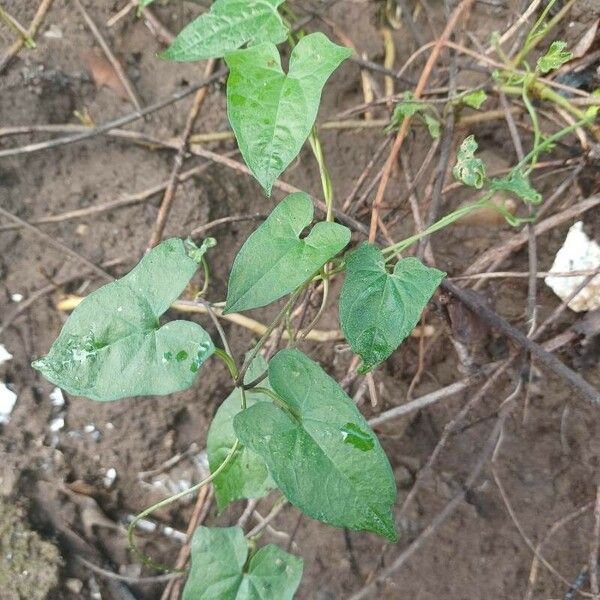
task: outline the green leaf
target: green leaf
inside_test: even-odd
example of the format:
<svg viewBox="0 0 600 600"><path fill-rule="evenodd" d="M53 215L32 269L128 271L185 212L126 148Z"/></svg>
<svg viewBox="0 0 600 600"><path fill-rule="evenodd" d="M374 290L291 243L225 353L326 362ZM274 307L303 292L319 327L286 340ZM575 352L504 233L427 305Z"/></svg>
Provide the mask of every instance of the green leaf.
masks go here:
<svg viewBox="0 0 600 600"><path fill-rule="evenodd" d="M475 109L478 110L483 104L487 99L487 95L485 91L480 89L481 90L476 90L465 95L460 98L463 104Z"/></svg>
<svg viewBox="0 0 600 600"><path fill-rule="evenodd" d="M505 178L493 178L490 183L492 191L493 190L510 192L527 203L535 205L540 204L543 198L541 194L532 186L526 174L520 169L514 168Z"/></svg>
<svg viewBox="0 0 600 600"><path fill-rule="evenodd" d="M249 447L264 459L275 482L288 500L310 517L335 526L374 532L392 541L397 540L392 509L396 498L396 487L391 467L376 437L352 401L337 383L324 372L319 365L297 350L287 349L279 352L269 363L269 378L272 388L281 401L281 407L269 402L260 402L235 416L234 428L241 442Z"/></svg>
<svg viewBox="0 0 600 600"><path fill-rule="evenodd" d="M216 0L207 13L202 14L184 28L177 36L169 48L161 54L162 58L177 61L195 61L213 58L220 58L246 44L253 44L265 42L279 43L286 40L288 31L276 8L285 0Z"/></svg>
<svg viewBox="0 0 600 600"><path fill-rule="evenodd" d="M275 485L264 461L256 454L242 445L232 460L213 481L218 506L221 511L235 500L264 497ZM222 404L217 411L209 429L207 441L207 452L211 472L215 471L223 462L237 440L233 425L233 419L241 410L241 391L237 387ZM259 354L252 363L245 376L245 383L250 383L267 370L267 363ZM269 397L258 393L246 393L247 407L252 406L260 401L269 400ZM268 388L268 379L260 385Z"/></svg>
<svg viewBox="0 0 600 600"><path fill-rule="evenodd" d="M342 331L354 351L363 361L360 372L365 373L387 359L416 326L424 308L445 275L439 270L425 266L418 259L410 257L399 260L390 274L386 269L384 256L377 247L364 243L346 257L346 275L340 297L339 312Z"/></svg>
<svg viewBox="0 0 600 600"><path fill-rule="evenodd" d="M425 113L423 116L424 120L429 132L430 136L434 139L440 138L440 122L429 114Z"/></svg>
<svg viewBox="0 0 600 600"><path fill-rule="evenodd" d="M537 70L544 74L557 69L567 62L571 60L573 55L570 51L565 51L567 44L562 41L553 41L546 54L537 60Z"/></svg>
<svg viewBox="0 0 600 600"><path fill-rule="evenodd" d="M89 295L75 310L65 324L47 356L34 362L33 367L37 369L50 381L72 394L99 400L111 400L140 395L165 395L191 387L201 364L214 352L213 343L205 330L196 323L180 320L160 326L159 318L182 292L199 265L187 254L183 240L170 238L146 254L133 270L121 279L104 286Z"/></svg>
<svg viewBox="0 0 600 600"><path fill-rule="evenodd" d="M186 250L188 254L197 264L201 264L204 259L205 254L211 249L217 245L217 241L213 237L205 238L200 247L196 246L192 240L188 239L184 242Z"/></svg>
<svg viewBox="0 0 600 600"><path fill-rule="evenodd" d="M292 600L301 580L303 567L303 559L290 554L273 545L268 545L261 548L248 559L248 544L240 527L220 528L209 528L201 526L195 531L191 546L191 569L182 596L183 600Z"/></svg>
<svg viewBox="0 0 600 600"><path fill-rule="evenodd" d="M305 282L313 275L330 259L342 250L350 240L351 233L349 229L336 223L318 222L306 237L299 239L300 234L312 221L314 210L310 197L304 192L289 194L275 208L266 220L246 241L234 261L229 282L225 313L247 310L265 305L289 293Z"/></svg>
<svg viewBox="0 0 600 600"><path fill-rule="evenodd" d="M399 128L406 117L413 117L416 113L427 110L428 105L421 101L415 100L413 94L410 92L405 92L401 101L396 104L389 124L387 128L387 132Z"/></svg>
<svg viewBox="0 0 600 600"><path fill-rule="evenodd" d="M484 163L479 159L474 157L474 153L477 149L478 145L473 135L469 135L462 143L457 153L457 162L453 169L453 176L459 181L468 186L482 189L486 176Z"/></svg>
<svg viewBox="0 0 600 600"><path fill-rule="evenodd" d="M227 86L228 116L244 159L253 174L270 196L273 183L299 153L315 122L324 85L332 73L351 53L350 49L333 44L323 33L314 33L302 38L292 52L287 76L282 69L279 54L275 44L265 43L243 50L232 52L225 57L230 73Z"/></svg>

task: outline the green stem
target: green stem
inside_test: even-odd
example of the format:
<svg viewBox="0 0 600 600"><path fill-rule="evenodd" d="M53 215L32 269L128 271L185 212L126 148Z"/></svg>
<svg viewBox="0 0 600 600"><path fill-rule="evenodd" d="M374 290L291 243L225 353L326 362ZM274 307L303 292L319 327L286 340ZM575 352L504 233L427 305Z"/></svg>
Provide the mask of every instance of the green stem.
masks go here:
<svg viewBox="0 0 600 600"><path fill-rule="evenodd" d="M542 136L536 111L528 95L528 89L527 85L524 85L522 91L522 98L532 122L534 137L531 162L527 171L529 173L534 168L538 158Z"/></svg>
<svg viewBox="0 0 600 600"><path fill-rule="evenodd" d="M245 374L254 359L287 312L293 305L304 288L308 284L304 284L292 294L288 301L274 320L267 328L265 332L246 358L235 380L236 387L242 387Z"/></svg>
<svg viewBox="0 0 600 600"><path fill-rule="evenodd" d="M555 2L555 0L551 0L548 4L543 12L530 31L522 48L513 61L513 64L516 68L525 58L546 36L564 17L572 7L576 0L569 0L563 7L548 23L544 24L545 19ZM543 25L543 30L540 32L538 31Z"/></svg>
<svg viewBox="0 0 600 600"><path fill-rule="evenodd" d="M160 571L177 572L184 572L184 570L175 570L170 567L156 562L137 548L134 537L135 528L140 521L155 511L171 504L188 495L196 492L204 486L208 484L218 476L232 460L240 445L237 438L234 444L222 463L218 468L207 477L197 484L184 491L158 502L141 512L133 519L128 528L127 535L129 548L145 565Z"/></svg>
<svg viewBox="0 0 600 600"><path fill-rule="evenodd" d="M333 222L333 211L334 199L332 182L326 164L321 144L317 132L316 127L313 127L310 134L309 139L313 153L318 163L325 204L327 208L326 219L329 222Z"/></svg>
<svg viewBox="0 0 600 600"><path fill-rule="evenodd" d="M391 254L386 258L386 262L392 259L394 254L402 252L413 244L425 237L444 228L455 221L476 210L486 207L495 192L487 192L481 199L474 203L466 205L443 217L425 230L394 244L387 247L381 251L385 254Z"/></svg>
<svg viewBox="0 0 600 600"><path fill-rule="evenodd" d="M588 124L595 119L593 115L584 115L583 119L560 130L547 138L539 144L537 148L532 149L514 168L515 170L521 168L530 161L534 157L547 149L562 138L583 125Z"/></svg>
<svg viewBox="0 0 600 600"><path fill-rule="evenodd" d="M227 367L233 380L236 381L239 375L237 367L234 360L227 352L220 348L215 348L215 356L223 361Z"/></svg>
<svg viewBox="0 0 600 600"><path fill-rule="evenodd" d="M271 398L276 405L280 408L286 412L290 414L298 420L300 420L300 414L285 402L272 390L268 388L264 387L255 387L247 392L254 393L258 393L263 394Z"/></svg>

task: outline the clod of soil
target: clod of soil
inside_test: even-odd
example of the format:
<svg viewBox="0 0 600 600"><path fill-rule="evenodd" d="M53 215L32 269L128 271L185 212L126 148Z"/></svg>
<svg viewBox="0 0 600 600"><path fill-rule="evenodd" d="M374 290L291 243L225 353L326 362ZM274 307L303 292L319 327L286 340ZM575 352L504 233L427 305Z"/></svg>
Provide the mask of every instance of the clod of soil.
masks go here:
<svg viewBox="0 0 600 600"><path fill-rule="evenodd" d="M58 583L59 570L62 562L58 549L51 543L42 539L39 534L31 530L26 524L23 512L0 498L0 587L2 591L1 595L6 600L44 600Z"/></svg>

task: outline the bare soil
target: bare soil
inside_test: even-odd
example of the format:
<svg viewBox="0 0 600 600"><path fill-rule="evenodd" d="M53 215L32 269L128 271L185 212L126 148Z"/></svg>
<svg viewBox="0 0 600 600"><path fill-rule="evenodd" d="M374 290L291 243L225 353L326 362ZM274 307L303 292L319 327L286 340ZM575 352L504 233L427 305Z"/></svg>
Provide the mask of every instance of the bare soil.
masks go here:
<svg viewBox="0 0 600 600"><path fill-rule="evenodd" d="M0 341L15 357L0 367L0 377L19 394L8 425L0 426L0 506L15 504L24 529L33 528L57 553L47 555L58 575L47 598L115 598L159 599L164 583L125 586L93 573L76 560L78 555L126 576L153 575L128 551L123 524L167 492L143 482L140 473L158 469L178 453L203 450L211 417L231 388L225 367L213 360L191 390L171 397L134 399L105 404L67 396L64 409L51 404L52 386L31 369L30 362L47 351L67 317L56 305L67 294L85 295L102 284L74 260L29 231L0 229L0 322L9 324L0 332ZM457 600L522 598L527 589L533 555L523 535L536 545L556 521L595 499L599 482L600 422L598 407L588 405L560 378L536 365L526 405L522 397L508 419L495 465L514 513L512 518L488 467L458 509L399 571L386 580L374 597ZM460 489L480 454L501 402L512 392L520 373L513 369L475 408L451 439L399 525L403 538L393 547L372 535L338 530L301 517L293 507L285 507L264 537L304 557L305 569L298 599L336 600L350 597L415 539ZM174 153L101 135L83 142L0 161L0 207L29 222L110 201L168 180ZM134 109L110 89L94 87L84 57L96 44L75 8L65 0L56 0L39 32L37 50L23 51L0 79L0 126L79 123L75 111L101 124ZM120 264L105 268L115 277L127 272L143 255L163 196L157 193L145 201L82 218L41 225L39 229L97 265L118 259ZM203 65L166 63L155 57L161 46L142 21L131 14L110 29L104 24L125 2L102 0L84 3L147 105L202 79ZM197 227L224 216L267 213L282 194L266 199L253 179L215 164L180 185L164 236L185 236ZM414 414L376 429L397 475L400 506L447 424L477 390L476 386ZM589 560L594 513L590 510L555 533L542 552L554 572L539 564L532 599L562 598ZM384 137L381 128L322 130L322 142L339 204L343 201ZM437 267L458 276L484 251L516 234L507 226L456 226L432 238ZM419 340L411 337L375 375L377 405L367 391L359 403L367 418L403 403L419 362ZM440 311L432 305L426 319L436 332L425 354L425 371L411 397L418 397L461 379L465 372L452 343L452 333ZM379 1L344 0L326 11L327 18L373 61L383 63ZM224 299L229 265L256 222L244 221L212 230L219 244L211 259L211 301ZM476 134L491 171L513 165L517 158L503 120L455 130L454 148L470 131ZM325 91L319 121L325 121L363 102L359 68L349 61L333 77ZM481 291L498 313L525 331L527 278L491 279ZM517 3L476 3L467 27L482 43L514 17ZM191 100L187 98L129 127L164 140L182 133ZM398 168L384 202L401 216L389 231L396 240L414 232L404 178ZM200 133L228 131L223 84L212 85L194 131ZM305 343L302 347L340 381L347 374L352 356L346 345ZM319 172L308 148L283 176L287 182L320 196ZM500 333L486 329L471 349L480 363L503 358L513 347ZM597 358L570 344L557 355L595 386L600 386ZM142 551L170 564L182 544L162 531L140 537ZM590 165L570 187L555 212L600 189L599 167ZM548 270L572 220L538 238L539 271ZM164 24L175 32L198 8L173 1L154 10ZM406 153L414 175L432 144L422 127L407 140ZM183 503L154 515L157 522L185 532L193 504ZM416 21L427 41L447 22L441 3L431 2L431 23L421 14ZM256 338L248 330L224 322L234 353L240 357ZM394 33L398 68L417 47L406 25ZM576 1L571 29L586 30L600 11L592 0L584 11ZM38 3L9 0L2 6L23 24L30 22ZM547 197L568 174L542 170L533 182ZM214 505L206 517L206 524L235 524L244 507L241 503L218 515ZM560 304L540 280L537 301L540 322ZM499 270L528 271L526 245L500 265ZM567 310L546 334L549 339L574 324L581 317ZM473 196L452 190L443 196L442 215ZM19 304L47 285L72 280L41 296L14 319ZM0 139L0 148L49 138L47 133ZM590 233L600 233L600 214L596 209L582 217ZM337 329L337 311L332 306L319 324L319 329ZM184 461L176 478L198 479L200 473ZM250 314L266 324L276 314L277 306ZM567 158L578 142L572 138L552 157ZM446 86L447 68L440 69L430 86ZM13 34L0 26L0 47L9 47ZM235 148L231 141L207 146L222 154ZM424 63L416 61L406 76L416 81ZM316 19L307 27L333 33L327 24ZM474 80L467 68L459 73L459 85ZM376 92L383 93L384 77L374 73ZM262 515L269 511L272 496L258 504ZM49 429L57 417L66 421L59 431ZM428 196L424 184L415 190L419 201ZM115 483L105 485L109 468L116 471ZM11 590L6 598L34 598ZM5 548L5 530L0 522L0 548ZM306 3L290 2L301 16ZM215 330L207 318L199 318L212 334ZM357 216L368 223L369 208ZM185 168L201 162L190 157ZM396 91L410 88L397 82Z"/></svg>

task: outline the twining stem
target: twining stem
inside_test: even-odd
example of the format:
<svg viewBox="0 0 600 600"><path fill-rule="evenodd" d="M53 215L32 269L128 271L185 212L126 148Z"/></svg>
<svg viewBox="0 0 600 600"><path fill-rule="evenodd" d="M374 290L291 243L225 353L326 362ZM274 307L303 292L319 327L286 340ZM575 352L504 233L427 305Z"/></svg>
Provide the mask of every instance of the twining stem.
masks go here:
<svg viewBox="0 0 600 600"><path fill-rule="evenodd" d="M542 136L539 124L537 113L529 97L527 85L524 85L522 91L522 98L530 117L532 123L534 136L533 145L533 150L534 154L532 155L531 162L528 168L527 173L531 172L534 168L537 162L538 156L541 150L540 149L541 142L540 141Z"/></svg>
<svg viewBox="0 0 600 600"><path fill-rule="evenodd" d="M239 374L237 367L233 358L227 352L220 348L215 348L215 356L222 360L227 367L233 380L237 381Z"/></svg>
<svg viewBox="0 0 600 600"><path fill-rule="evenodd" d="M325 203L327 208L326 215L326 221L333 222L333 205L334 203L333 188L329 172L326 165L322 148L317 132L316 127L313 127L310 134L309 139L311 147L318 164Z"/></svg>
<svg viewBox="0 0 600 600"><path fill-rule="evenodd" d="M321 144L318 136L316 127L313 128L309 137L312 150L319 167L324 200L326 205L326 222L334 222L333 210L334 206L334 197L332 181L326 164ZM302 330L298 335L299 339L304 339L312 329L316 326L324 311L329 297L329 291L330 281L328 275L330 267L327 263L323 268L323 291L321 304L315 316L307 327Z"/></svg>
<svg viewBox="0 0 600 600"><path fill-rule="evenodd" d="M252 362L269 338L272 333L276 328L284 317L294 304L301 293L308 284L304 284L293 293L277 316L270 325L269 325L260 339L247 356L235 380L235 385L242 388L245 375Z"/></svg>
<svg viewBox="0 0 600 600"><path fill-rule="evenodd" d="M147 508L136 516L129 525L127 533L129 548L145 565L160 571L177 572L185 572L182 570L175 570L168 566L156 562L137 548L134 537L135 528L140 521L156 511L175 502L188 495L196 492L200 489L214 480L225 468L232 460L240 445L237 437L235 442L229 452L220 466L207 477L195 485L186 490L164 499Z"/></svg>

